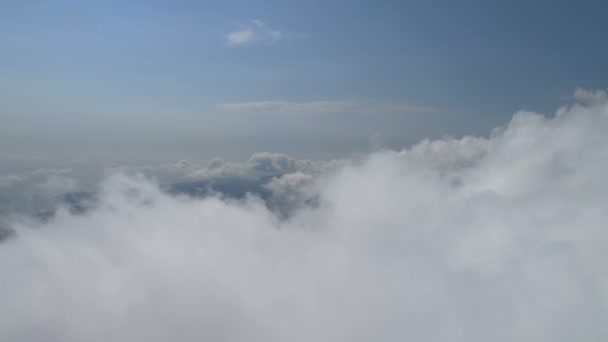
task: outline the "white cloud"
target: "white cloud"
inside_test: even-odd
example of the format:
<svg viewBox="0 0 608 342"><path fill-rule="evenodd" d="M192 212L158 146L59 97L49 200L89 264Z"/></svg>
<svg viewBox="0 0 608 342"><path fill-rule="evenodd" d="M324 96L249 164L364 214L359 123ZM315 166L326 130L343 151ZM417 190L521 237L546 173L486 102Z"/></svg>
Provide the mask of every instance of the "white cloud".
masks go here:
<svg viewBox="0 0 608 342"><path fill-rule="evenodd" d="M466 136L460 139L449 137L439 140L432 140L426 139L413 146L412 148L403 150L398 154L411 161L423 165L428 165L438 170L445 171L450 171L465 168L475 164L487 154L492 146L492 141L481 137Z"/></svg>
<svg viewBox="0 0 608 342"><path fill-rule="evenodd" d="M321 160L297 159L281 153L263 152L257 152L252 155L246 163L227 162L220 158L216 158L201 164L197 164L182 160L174 164L166 164L162 168L191 179L204 179L226 177L250 177L254 178L262 176L275 175L299 172L315 175L335 169L346 164L349 161L336 159L330 160ZM150 168L150 175L157 174L159 170L158 168Z"/></svg>
<svg viewBox="0 0 608 342"><path fill-rule="evenodd" d="M268 152L255 152L246 162L234 162L216 158L203 162L195 162L188 160L180 160L174 163L154 164L140 164L115 166L108 169L109 173L121 173L129 175L143 174L151 178L158 179L163 183L186 182L224 178L244 178L257 179L261 177L273 176L297 172L313 175L318 175L352 163L351 159L335 159L325 160L299 159L291 157L285 154Z"/></svg>
<svg viewBox="0 0 608 342"><path fill-rule="evenodd" d="M284 34L281 31L270 28L267 24L260 20L251 20L253 21L240 29L227 34L226 37L226 44L229 46L243 46L263 44L272 44L282 39Z"/></svg>
<svg viewBox="0 0 608 342"><path fill-rule="evenodd" d="M605 104L608 99L608 93L602 90L598 90L594 91L588 90L578 87L574 94L574 99L582 102L586 104Z"/></svg>
<svg viewBox="0 0 608 342"><path fill-rule="evenodd" d="M97 207L83 216L62 212L46 224L20 220L10 222L17 234L0 244L0 318L0 340L82 340L151 341L181 340L264 341L602 341L608 339L608 229L608 153L608 105L604 103L589 106L575 105L550 118L528 112L517 113L506 127L488 137L425 141L407 150L374 153L360 163L351 163L314 177L297 173L272 180L268 187L292 197L302 187L318 196L317 205L300 207L288 220L280 220L256 198L230 202L214 198L196 200L169 196L145 178L115 175L104 182ZM247 162L252 169L296 171L298 162L283 155L260 153ZM212 165L224 168L224 162L215 160ZM189 169L192 163L183 162L178 167Z"/></svg>
<svg viewBox="0 0 608 342"><path fill-rule="evenodd" d="M245 29L247 30L236 31L229 34L228 34L227 38L230 45L237 45L244 44L248 42L252 39L254 35L254 31L253 30Z"/></svg>

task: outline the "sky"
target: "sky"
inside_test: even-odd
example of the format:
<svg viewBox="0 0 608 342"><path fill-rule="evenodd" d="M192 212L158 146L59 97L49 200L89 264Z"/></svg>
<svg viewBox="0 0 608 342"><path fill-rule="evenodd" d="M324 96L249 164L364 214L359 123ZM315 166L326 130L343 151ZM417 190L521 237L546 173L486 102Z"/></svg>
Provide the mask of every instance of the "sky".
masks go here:
<svg viewBox="0 0 608 342"><path fill-rule="evenodd" d="M555 109L569 101L575 88L605 89L608 69L608 51L603 38L608 26L603 17L607 5L601 1L346 1L19 1L5 0L0 5L0 150L5 160L28 159L164 160L225 158L240 161L257 151L273 151L303 157L326 158L382 147L402 148L425 138L486 134L494 127L505 124L516 110L525 109L552 115Z"/></svg>
<svg viewBox="0 0 608 342"><path fill-rule="evenodd" d="M599 1L215 1L54 1L0 0L0 341L528 341L608 341L608 90L607 3Z"/></svg>

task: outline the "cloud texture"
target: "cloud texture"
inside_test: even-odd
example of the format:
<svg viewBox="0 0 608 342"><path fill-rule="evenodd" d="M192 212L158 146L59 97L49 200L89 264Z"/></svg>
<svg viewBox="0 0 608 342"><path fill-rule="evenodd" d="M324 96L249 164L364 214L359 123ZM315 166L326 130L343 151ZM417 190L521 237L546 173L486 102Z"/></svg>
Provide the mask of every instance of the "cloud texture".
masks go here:
<svg viewBox="0 0 608 342"><path fill-rule="evenodd" d="M97 207L81 216L64 211L45 224L26 219L10 222L17 234L0 244L0 340L164 341L168 340L253 341L595 341L608 339L608 181L608 103L597 92L588 103L560 109L552 119L530 112L518 112L506 127L495 130L489 138L470 137L423 142L407 150L378 152L359 163L348 164L312 177L295 169L292 174L268 183L273 192L301 191L317 197L315 205L303 205L287 220L279 219L254 197L237 201L216 198L196 199L167 195L146 178L114 175L103 183ZM260 155L251 164L262 169L290 167L289 160Z"/></svg>

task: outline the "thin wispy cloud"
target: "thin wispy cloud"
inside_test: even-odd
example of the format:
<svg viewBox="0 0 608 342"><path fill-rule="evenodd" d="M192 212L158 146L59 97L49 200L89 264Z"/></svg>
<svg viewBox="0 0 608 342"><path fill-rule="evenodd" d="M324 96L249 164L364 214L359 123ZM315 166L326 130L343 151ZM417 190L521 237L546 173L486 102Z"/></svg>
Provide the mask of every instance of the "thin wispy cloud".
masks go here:
<svg viewBox="0 0 608 342"><path fill-rule="evenodd" d="M226 44L231 47L242 46L247 46L263 44L272 44L282 39L284 35L280 30L273 29L261 20L256 19L239 29L229 33L226 36Z"/></svg>
<svg viewBox="0 0 608 342"><path fill-rule="evenodd" d="M431 106L403 103L399 103L395 104L371 105L367 105L367 108L376 112L399 113L410 114L416 113L425 114L430 114L435 113L446 112L446 110Z"/></svg>
<svg viewBox="0 0 608 342"><path fill-rule="evenodd" d="M260 101L236 103L226 103L217 105L218 108L225 110L245 112L287 114L292 115L319 114L326 113L351 112L377 114L388 113L417 114L423 114L442 113L446 111L432 106L419 105L404 103L388 103L360 102L349 100L325 100L323 101L299 102L277 101Z"/></svg>
<svg viewBox="0 0 608 342"><path fill-rule="evenodd" d="M339 112L355 108L358 103L351 101L335 101L329 100L327 101L299 102L271 101L248 102L240 103L227 103L218 105L219 108L227 110L249 112L261 112L287 114L297 115L302 114L317 114L324 113Z"/></svg>

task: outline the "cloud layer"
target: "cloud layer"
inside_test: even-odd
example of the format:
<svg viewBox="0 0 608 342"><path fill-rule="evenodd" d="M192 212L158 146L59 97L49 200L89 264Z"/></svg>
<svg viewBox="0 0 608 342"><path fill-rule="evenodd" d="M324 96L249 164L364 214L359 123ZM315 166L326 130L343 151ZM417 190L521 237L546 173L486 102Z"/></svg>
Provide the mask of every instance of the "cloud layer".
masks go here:
<svg viewBox="0 0 608 342"><path fill-rule="evenodd" d="M144 177L111 176L102 185L97 207L82 216L63 211L47 224L25 219L10 222L17 234L0 244L0 269L4 270L0 287L0 336L2 340L139 340L368 341L598 341L608 339L608 181L608 103L597 93L591 93L594 100L560 109L552 119L530 112L518 112L507 126L497 130L488 138L470 137L423 142L407 150L378 152L357 163L348 163L313 176L293 167L288 158L260 154L251 161L252 168L286 170L287 175L274 179L267 187L290 196L316 197L313 205L301 205L288 220L280 220L255 196L243 200L197 199L168 195Z"/></svg>

